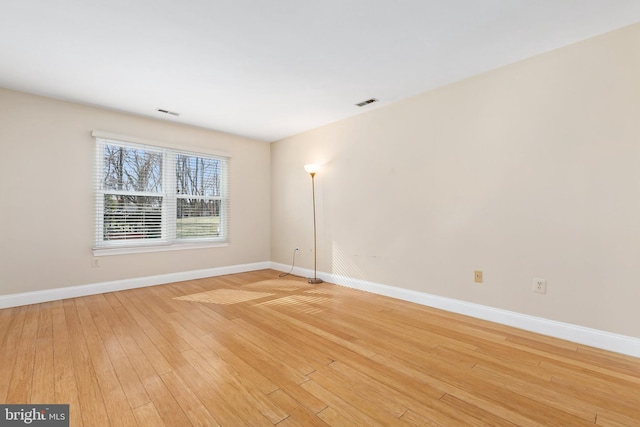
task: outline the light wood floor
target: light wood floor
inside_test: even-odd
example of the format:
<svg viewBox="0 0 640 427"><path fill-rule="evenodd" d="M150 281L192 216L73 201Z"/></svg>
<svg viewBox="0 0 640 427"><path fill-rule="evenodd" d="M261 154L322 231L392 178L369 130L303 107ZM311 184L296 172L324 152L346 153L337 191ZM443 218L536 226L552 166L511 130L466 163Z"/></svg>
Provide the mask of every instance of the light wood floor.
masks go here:
<svg viewBox="0 0 640 427"><path fill-rule="evenodd" d="M0 403L70 403L71 426L326 426L433 426L517 425L522 426L640 426L640 360L330 284L312 285L292 276L280 279L275 271L266 270L0 310Z"/></svg>

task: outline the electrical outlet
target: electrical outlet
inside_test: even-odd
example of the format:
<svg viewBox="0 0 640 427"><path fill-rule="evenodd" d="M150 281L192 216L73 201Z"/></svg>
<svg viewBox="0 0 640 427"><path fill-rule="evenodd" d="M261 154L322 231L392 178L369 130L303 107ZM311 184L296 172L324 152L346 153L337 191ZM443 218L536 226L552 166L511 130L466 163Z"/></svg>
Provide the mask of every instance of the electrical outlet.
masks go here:
<svg viewBox="0 0 640 427"><path fill-rule="evenodd" d="M533 284L532 291L536 293L545 294L546 292L547 287L547 283L546 279L537 278L533 278Z"/></svg>
<svg viewBox="0 0 640 427"><path fill-rule="evenodd" d="M98 258L93 258L92 261L92 268L98 268L100 267L100 263Z"/></svg>
<svg viewBox="0 0 640 427"><path fill-rule="evenodd" d="M480 271L476 270L475 272L474 270L474 282L478 283L482 283L483 281L483 275L482 271Z"/></svg>

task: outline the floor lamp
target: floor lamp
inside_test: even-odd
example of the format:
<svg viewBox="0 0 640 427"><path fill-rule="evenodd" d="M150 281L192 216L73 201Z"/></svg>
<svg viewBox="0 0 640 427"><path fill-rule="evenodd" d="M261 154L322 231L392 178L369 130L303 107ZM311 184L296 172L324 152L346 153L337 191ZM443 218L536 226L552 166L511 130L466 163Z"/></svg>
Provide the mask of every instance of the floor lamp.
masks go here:
<svg viewBox="0 0 640 427"><path fill-rule="evenodd" d="M309 164L304 166L306 172L310 174L312 182L313 211L313 222L314 244L314 277L308 279L308 283L312 284L316 284L323 283L322 279L317 278L317 243L316 220L316 215L315 192L315 180L314 180L316 172L319 170L319 165L313 164Z"/></svg>

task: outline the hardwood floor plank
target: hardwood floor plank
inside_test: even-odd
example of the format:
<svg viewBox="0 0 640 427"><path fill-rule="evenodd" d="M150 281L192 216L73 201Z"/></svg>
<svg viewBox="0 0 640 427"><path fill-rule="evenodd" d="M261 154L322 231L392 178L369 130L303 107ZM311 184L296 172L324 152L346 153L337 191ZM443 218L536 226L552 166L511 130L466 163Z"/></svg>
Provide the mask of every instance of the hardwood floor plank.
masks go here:
<svg viewBox="0 0 640 427"><path fill-rule="evenodd" d="M596 425L600 426L609 427L634 427L638 425L638 418L630 418L623 415L615 413L609 414L598 414L596 421Z"/></svg>
<svg viewBox="0 0 640 427"><path fill-rule="evenodd" d="M23 307L11 308L2 310L5 321L2 323L3 331L2 351L0 353L0 365L3 369L0 369L0 402L8 402L7 397L9 390L12 373L18 359L19 344L27 311L27 307Z"/></svg>
<svg viewBox="0 0 640 427"><path fill-rule="evenodd" d="M262 425L268 421L274 424L286 418L287 414L284 414L264 397L261 399L256 400L255 396L261 396L258 394L252 394L237 381L233 376L233 372L227 369L223 363L216 363L216 359L209 354L207 359L201 354L194 350L191 350L183 353L185 357L192 365L206 380L210 387L215 388L225 403L238 415L247 422L248 425Z"/></svg>
<svg viewBox="0 0 640 427"><path fill-rule="evenodd" d="M469 425L511 427L516 427L516 424L470 403L449 394L445 394L441 400L446 403L454 409L460 418L457 422Z"/></svg>
<svg viewBox="0 0 640 427"><path fill-rule="evenodd" d="M176 347L171 340L171 333L163 318L158 318L154 316L147 318L147 312L138 300L128 295L118 293L116 296L125 309L130 318L125 317L128 321L128 325L135 329L139 328L144 336L137 336L135 340L145 346L143 348L149 359L160 363L160 367L156 368L159 374L173 370L180 367L184 360L180 355L180 348ZM166 337L159 329L164 329L169 338ZM153 322L160 324L157 329Z"/></svg>
<svg viewBox="0 0 640 427"><path fill-rule="evenodd" d="M0 345L4 343L6 337L12 329L10 324L16 319L15 313L19 308L8 308L0 310Z"/></svg>
<svg viewBox="0 0 640 427"><path fill-rule="evenodd" d="M558 387L553 387L552 383L540 381L535 378L522 377L522 373L512 374L503 370L499 370L488 368L479 363L473 369L473 373L480 379L488 384L492 384L512 392L512 396L524 397L526 399L530 399L532 405L543 405L547 408L553 408L560 413L567 413L572 415L572 418L581 419L589 423L594 423L596 416L595 409L593 405L580 399L572 399L566 395L566 390ZM547 416L555 411L546 410Z"/></svg>
<svg viewBox="0 0 640 427"><path fill-rule="evenodd" d="M167 426L186 426L190 425L189 418L174 396L173 391L169 388L159 375L154 375L143 378L143 384L153 406ZM172 374L169 372L162 375Z"/></svg>
<svg viewBox="0 0 640 427"><path fill-rule="evenodd" d="M106 303L102 304L103 298L100 294L96 296L87 297L87 304L90 310L96 314L93 319L97 332L103 344L114 371L131 408L135 408L147 404L150 400L146 392L144 387L123 348L117 335L111 327L106 317L111 317L110 308Z"/></svg>
<svg viewBox="0 0 640 427"><path fill-rule="evenodd" d="M151 426L158 427L165 426L170 427L173 425L164 423L164 422L153 403L149 403L134 409L134 414L136 419L139 426Z"/></svg>
<svg viewBox="0 0 640 427"><path fill-rule="evenodd" d="M582 387L587 389L586 391L599 397L605 400L613 396L617 396L618 401L622 403L626 403L632 406L640 408L640 393L636 393L620 395L621 390L627 390L638 389L634 383L587 369L577 369L569 365L544 362L540 365L539 369L549 374L552 381L563 382L572 387Z"/></svg>
<svg viewBox="0 0 640 427"><path fill-rule="evenodd" d="M54 364L53 341L53 332L52 309L53 303L45 303L40 306L40 317L38 323L38 328L35 346L35 354L33 380L31 391L30 402L39 402L45 404L55 402L55 379Z"/></svg>
<svg viewBox="0 0 640 427"><path fill-rule="evenodd" d="M395 423L408 410L408 406L394 398L399 394L393 390L378 383L373 379L360 376L360 378L343 375L346 370L334 370L329 366L313 373L310 378L325 389L357 409L367 414L384 423ZM349 382L345 384L345 378L349 378Z"/></svg>
<svg viewBox="0 0 640 427"><path fill-rule="evenodd" d="M168 372L161 376L162 380L167 388L171 393L180 406L192 425L204 427L215 427L220 426L206 407L198 398L184 383L174 372Z"/></svg>
<svg viewBox="0 0 640 427"><path fill-rule="evenodd" d="M311 286L301 277L279 278L276 271L263 270L0 310L0 401L8 403L69 403L72 426L320 426L385 425L436 426L640 426L640 360L460 315L326 283ZM223 291L214 295L243 296L236 300L190 301L178 298L211 291Z"/></svg>
<svg viewBox="0 0 640 427"><path fill-rule="evenodd" d="M637 370L625 370L621 371L614 368L609 368L608 364L598 362L594 363L583 359L579 352L569 355L565 353L547 353L538 349L534 346L527 346L515 345L514 350L521 350L536 354L542 357L541 363L548 361L562 365L571 366L576 369L590 370L596 373L626 381L633 383L640 388L640 372Z"/></svg>
<svg viewBox="0 0 640 427"><path fill-rule="evenodd" d="M437 412L424 415L417 413L411 410L409 410L400 418L409 425L417 427L447 427L455 424L459 422L451 419L440 419L444 416Z"/></svg>
<svg viewBox="0 0 640 427"><path fill-rule="evenodd" d="M105 298L116 316L110 318L112 327L117 333L120 341L127 353L134 366L145 366L149 363L155 372L150 372L150 375L161 374L172 371L172 366L162 354L162 353L145 332L143 326L139 325L115 294L104 294ZM149 372L147 369L136 369L141 380L145 379L144 372ZM139 356L140 352L144 355L144 359Z"/></svg>
<svg viewBox="0 0 640 427"><path fill-rule="evenodd" d="M161 379L161 375L169 374L173 372L167 361L135 322L130 317L118 300L110 300L108 305L104 306L103 311L126 356L126 361L122 358L122 363L129 362L134 372L125 371L122 375L128 375L131 382L134 375L139 379L142 390L138 389L138 382L134 381L132 393L139 398L129 402L133 404L132 409L142 405L135 405L139 402L150 402L167 425L188 425L189 421L187 416L171 391ZM151 363L148 355L157 362ZM154 365L161 366L154 370Z"/></svg>
<svg viewBox="0 0 640 427"><path fill-rule="evenodd" d="M286 413L289 414L287 418L276 424L280 427L293 426L325 427L329 424L326 423L315 414L303 406L284 391L280 389L278 389L268 395L271 400Z"/></svg>
<svg viewBox="0 0 640 427"><path fill-rule="evenodd" d="M98 332L92 315L87 306L87 297L76 299L75 303L78 316L80 320L86 343L91 364L102 396L102 400L111 424L115 426L136 426L137 424L133 413L129 405L124 391L109 357L103 341Z"/></svg>
<svg viewBox="0 0 640 427"><path fill-rule="evenodd" d="M225 333L207 331L205 335L206 337L206 346L205 348L215 352L217 356L226 362L230 368L235 370L238 374L239 378L251 384L253 388L257 389L264 394L268 394L278 389L278 387L257 369L239 357L231 350L232 346L232 341L229 337L233 329L229 330L226 324L222 325L218 323L218 318L214 317L213 319L219 327L225 330ZM191 310L189 316L178 313L181 317L178 320L192 326L194 322L207 324L211 322L212 318L208 316L212 311L203 312L199 310Z"/></svg>
<svg viewBox="0 0 640 427"><path fill-rule="evenodd" d="M103 422L108 426L109 420L101 392L92 363L87 346L79 317L76 308L76 300L70 299L63 301L64 311L64 316L68 333L70 348L70 353L74 369L75 384L77 391L79 407L77 408L70 407L70 412L78 411L82 417L83 424L87 426L95 425L96 422Z"/></svg>
<svg viewBox="0 0 640 427"><path fill-rule="evenodd" d="M638 370L635 359L621 354L614 354L601 350L579 345L576 353L575 358L588 362L595 365L600 365L607 366L608 369L625 374L633 378L640 379L640 370Z"/></svg>
<svg viewBox="0 0 640 427"><path fill-rule="evenodd" d="M591 385L589 380L579 383L559 377L552 378L552 385L564 391L571 391L571 394L580 395L580 399L586 403L592 406L593 410L599 415L623 414L634 419L640 420L640 393L628 393L620 394L614 390L608 391L595 385ZM606 401L606 405L602 404Z"/></svg>
<svg viewBox="0 0 640 427"><path fill-rule="evenodd" d="M285 320L305 332L325 339L333 345L339 348L346 349L365 357L370 357L376 354L372 351L338 335L334 335L326 328L320 328L314 325L318 322L308 322L308 319L301 319L294 313L282 313L269 308L273 315Z"/></svg>
<svg viewBox="0 0 640 427"><path fill-rule="evenodd" d="M274 310L264 309L260 306L253 306L243 312L243 320L259 327L261 333L270 336L274 336L281 340L286 341L286 346L298 349L298 353L303 354L306 359L312 361L313 365L320 366L325 366L335 360L326 350L327 346L320 337L314 336L312 340L299 329L281 318L272 315Z"/></svg>
<svg viewBox="0 0 640 427"><path fill-rule="evenodd" d="M352 367L340 361L336 361L328 367L335 372L334 381L349 378L349 387L372 400L382 408L386 408L389 413L404 420L407 412L418 414L445 425L452 425L461 423L455 412L444 403L442 399L444 395L439 391L435 393L416 392L415 385L409 382L401 383L391 386L385 384L384 376L380 373L370 376L360 372L358 368ZM327 369L322 373L326 374Z"/></svg>
<svg viewBox="0 0 640 427"><path fill-rule="evenodd" d="M5 402L10 403L17 404L29 402L32 388L36 344L39 318L39 313L41 305L35 305L26 307L26 313L20 336L17 343L16 353L17 359L13 367Z"/></svg>
<svg viewBox="0 0 640 427"><path fill-rule="evenodd" d="M528 417L542 424L559 425L567 425L567 422L573 422L580 426L580 420L576 420L570 415L508 390L501 384L492 383L485 378L480 376L472 369L465 370L457 369L448 364L444 364L433 361L428 365L411 365L405 360L399 360L389 355L385 359L387 364L392 364L406 370L418 379L458 398L463 401L479 406L478 399L480 399L480 406L485 410L515 423L519 423L506 413L516 414L526 408L528 409ZM468 396L474 396L473 401L469 400Z"/></svg>
<svg viewBox="0 0 640 427"><path fill-rule="evenodd" d="M313 380L309 380L300 386L324 402L329 406L319 413L318 416L330 425L359 425L374 426L407 425L404 421L387 418L381 420L374 418L356 408L319 384Z"/></svg>
<svg viewBox="0 0 640 427"><path fill-rule="evenodd" d="M318 366L312 363L312 357L305 359L304 355L300 353L298 349L292 346L277 336L265 336L261 330L253 327L243 319L237 319L233 321L238 325L236 335L243 338L247 342L259 349L266 354L279 361L289 369L299 374L302 379L310 373L316 370Z"/></svg>
<svg viewBox="0 0 640 427"><path fill-rule="evenodd" d="M203 375L191 365L187 363L177 370L176 374L181 380L198 398L214 418L215 422L222 426L251 426L226 403L221 392L210 380L207 375Z"/></svg>
<svg viewBox="0 0 640 427"><path fill-rule="evenodd" d="M289 369L287 365L271 357L258 349L251 347L246 341L237 337L232 333L224 336L218 336L220 343L210 340L211 349L222 355L224 360L232 360L233 365L239 365L241 370L248 372L252 377L256 377L255 372L260 373L257 377L259 381L254 386L260 386L265 394L280 388L315 413L326 406L299 386L300 383L306 381L306 377Z"/></svg>
<svg viewBox="0 0 640 427"><path fill-rule="evenodd" d="M212 370L218 378L225 380L233 389L237 395L242 396L248 410L259 412L274 424L276 424L286 418L288 414L275 405L267 398L265 394L254 388L252 383L243 380L237 371L225 361L217 356L214 352L209 349L199 349L197 353L201 356L200 363L207 362L207 367L211 366ZM233 404L237 407L241 407L243 405Z"/></svg>
<svg viewBox="0 0 640 427"><path fill-rule="evenodd" d="M66 321L64 305L62 301L53 301L51 307L53 345L54 369L54 403L69 404L69 417L70 425L77 426L83 425L76 381L76 370L71 352L71 345Z"/></svg>
<svg viewBox="0 0 640 427"><path fill-rule="evenodd" d="M150 293L144 294L144 288L133 290L128 296L128 300L135 305L138 311L144 318L148 325L152 325L153 329L159 333L158 339L162 338L166 344L164 348L170 349L179 353L193 348L187 341L192 335L178 324L178 331L167 320L171 319L163 310L156 307L159 298ZM140 320L139 316L136 320Z"/></svg>

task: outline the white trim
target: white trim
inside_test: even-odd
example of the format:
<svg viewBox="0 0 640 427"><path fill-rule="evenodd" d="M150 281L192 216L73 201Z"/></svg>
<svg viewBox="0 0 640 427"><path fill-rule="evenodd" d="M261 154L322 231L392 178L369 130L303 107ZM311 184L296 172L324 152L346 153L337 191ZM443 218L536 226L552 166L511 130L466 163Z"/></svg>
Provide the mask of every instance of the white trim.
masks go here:
<svg viewBox="0 0 640 427"><path fill-rule="evenodd" d="M232 157L230 153L222 151L211 150L204 147L194 147L185 145L178 143L171 143L125 135L99 130L92 130L91 136L95 138L102 138L115 141L127 142L153 146L178 150L184 150L190 152L201 154L205 154L230 158Z"/></svg>
<svg viewBox="0 0 640 427"><path fill-rule="evenodd" d="M270 262L254 263L230 266L152 276L83 285L6 295L0 295L0 309L78 297L143 287L197 279L266 269L270 269Z"/></svg>
<svg viewBox="0 0 640 427"><path fill-rule="evenodd" d="M453 299L343 276L319 272L318 277L328 282L344 286L469 316L594 347L635 357L640 357L640 338L627 336L532 316ZM0 309L123 290L244 272L269 269L287 272L291 270L290 265L268 262L263 262L230 266L129 279L6 295L0 295ZM295 267L291 273L298 276L313 277L313 270Z"/></svg>
<svg viewBox="0 0 640 427"><path fill-rule="evenodd" d="M96 192L95 215L95 245L92 255L99 256L179 250L212 247L224 247L229 245L229 230L224 227L228 222L229 209L228 192L228 163L231 158L199 153L191 153L187 155L217 162L220 166L219 172L222 182L220 196L195 196L196 199L220 202L218 237L176 239L176 204L178 200L192 198L194 195L180 194L176 189L176 157L187 153L182 150L140 144L143 140L133 137L123 137L123 140L105 140L104 136L119 136L114 134L93 130L92 134L96 140L95 188ZM111 196L117 195L151 197L161 199L160 236L154 239L141 239L105 240L103 233L105 214L105 199L106 195ZM105 189L103 180L104 158L104 149L112 145L126 149L142 150L160 155L162 159L160 170L162 178L161 188L156 191L142 191Z"/></svg>
<svg viewBox="0 0 640 427"><path fill-rule="evenodd" d="M348 287L440 309L489 321L589 346L640 358L640 338L622 335L576 325L528 315L468 302L386 285L334 274L318 273L318 277L328 282ZM292 274L310 278L314 271L297 267L293 269ZM287 265L271 262L271 268L287 273L291 268Z"/></svg>
<svg viewBox="0 0 640 427"><path fill-rule="evenodd" d="M130 254L138 253L157 252L197 249L224 247L230 246L228 242L213 242L206 242L180 243L139 246L108 246L96 247L92 249L94 256L104 256Z"/></svg>

